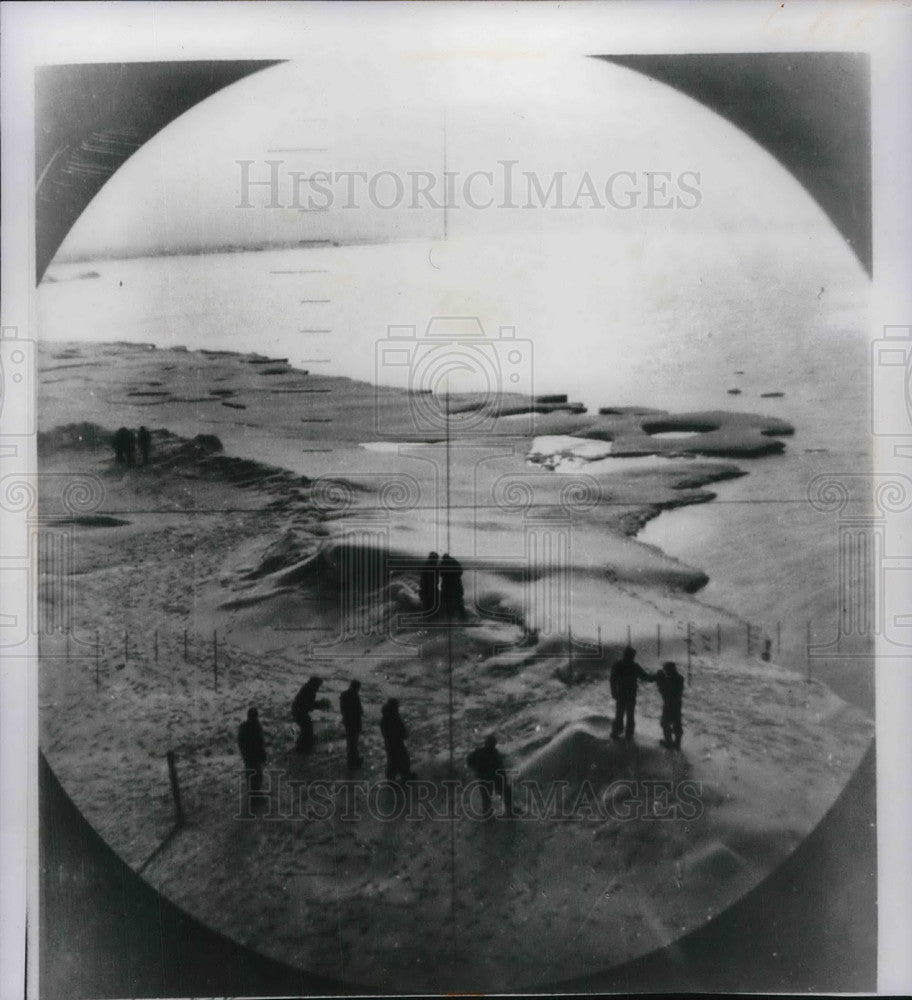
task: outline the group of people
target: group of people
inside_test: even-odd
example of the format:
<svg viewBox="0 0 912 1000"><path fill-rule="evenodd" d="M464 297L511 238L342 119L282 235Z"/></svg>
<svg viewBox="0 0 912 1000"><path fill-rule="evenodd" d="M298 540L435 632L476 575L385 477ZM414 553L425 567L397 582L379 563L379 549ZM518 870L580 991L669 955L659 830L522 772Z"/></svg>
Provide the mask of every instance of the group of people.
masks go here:
<svg viewBox="0 0 912 1000"><path fill-rule="evenodd" d="M634 738L637 693L639 681L655 682L662 697L661 729L663 733L662 746L676 750L680 748L682 735L682 707L684 680L673 661L665 661L660 670L651 675L636 662L634 649L628 646L610 671L610 689L616 704L611 736L615 740ZM483 814L492 815L492 796L501 797L506 816L514 815L511 788L505 772L504 760L497 746L497 735L491 734L465 758L467 765L474 773L481 789ZM396 698L388 698L381 709L380 728L386 755L386 776L388 780L405 782L415 778L406 744L408 733ZM312 676L299 690L292 702L291 715L299 730L294 751L303 755L312 751L315 737L311 712L320 707L329 708L328 699L317 699L323 679ZM251 793L260 791L267 757L265 739L256 708L251 707L238 732L238 746L246 768L254 772L249 786ZM339 708L346 739L346 758L349 769L357 769L363 763L359 753L359 739L362 732L364 712L360 697L361 682L353 679L339 697Z"/></svg>
<svg viewBox="0 0 912 1000"><path fill-rule="evenodd" d="M635 732L635 712L639 680L657 683L662 700L661 726L663 734L662 745L670 749L680 749L682 734L682 707L684 680L673 660L664 662L661 669L653 674L648 673L635 660L636 651L628 645L622 654L622 658L612 666L610 678L611 694L615 701L615 714L612 730L612 739L619 741L622 737L628 741L632 740Z"/></svg>
<svg viewBox="0 0 912 1000"><path fill-rule="evenodd" d="M506 815L513 815L511 790L504 771L505 763L497 747L496 736L492 734L468 755L467 762L480 783L483 811L487 816L493 813L492 796L497 794L503 801ZM408 732L400 712L398 698L388 698L381 709L380 728L386 755L386 778L391 781L406 782L415 778L406 742ZM250 793L260 792L263 782L263 770L268 758L263 730L256 707L251 707L238 730L238 746L246 769L253 772L249 786ZM339 697L339 708L346 737L347 767L354 769L362 764L358 746L364 713L360 697L361 682L353 679ZM310 713L319 705L317 693L322 685L322 678L312 677L301 688L292 703L292 717L300 729L294 752L301 754L309 753L314 743L314 731Z"/></svg>
<svg viewBox="0 0 912 1000"><path fill-rule="evenodd" d="M151 455L151 433L145 426L141 426L137 432L122 426L114 433L112 442L115 453L115 463L131 468L137 465L137 455L139 460L138 464L144 466L149 464Z"/></svg>
<svg viewBox="0 0 912 1000"><path fill-rule="evenodd" d="M408 780L414 777L406 744L407 730L400 714L398 700L390 697L382 707L380 725L387 757L386 776L391 780ZM315 737L311 712L317 708L330 706L326 699L318 700L317 696L323 682L320 677L311 677L299 690L292 702L291 715L298 728L298 734L294 749L295 754L305 755L313 749ZM362 764L358 745L362 727L364 712L360 697L361 683L353 679L339 697L339 707L346 740L346 758L348 767L354 769ZM250 789L259 790L264 765L266 761L265 743L256 708L250 708L246 721L239 728L238 745L246 767L257 772Z"/></svg>
<svg viewBox="0 0 912 1000"><path fill-rule="evenodd" d="M441 558L437 552L431 551L420 571L419 580L419 597L422 610L426 615L437 614L448 620L460 620L465 618L466 613L462 578L463 570L458 560L446 553Z"/></svg>

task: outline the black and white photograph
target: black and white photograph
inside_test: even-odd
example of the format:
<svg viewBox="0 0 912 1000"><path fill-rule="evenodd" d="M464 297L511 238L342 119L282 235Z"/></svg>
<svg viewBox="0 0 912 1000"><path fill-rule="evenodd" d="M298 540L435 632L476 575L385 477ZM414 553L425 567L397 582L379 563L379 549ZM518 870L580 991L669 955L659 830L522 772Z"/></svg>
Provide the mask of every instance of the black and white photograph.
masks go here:
<svg viewBox="0 0 912 1000"><path fill-rule="evenodd" d="M908 281L910 12L900 3L421 3L4 4L4 222L0 506L2 529L4 996L99 997L693 992L903 993L912 983L903 945L910 926L908 727L912 649L912 306Z"/></svg>

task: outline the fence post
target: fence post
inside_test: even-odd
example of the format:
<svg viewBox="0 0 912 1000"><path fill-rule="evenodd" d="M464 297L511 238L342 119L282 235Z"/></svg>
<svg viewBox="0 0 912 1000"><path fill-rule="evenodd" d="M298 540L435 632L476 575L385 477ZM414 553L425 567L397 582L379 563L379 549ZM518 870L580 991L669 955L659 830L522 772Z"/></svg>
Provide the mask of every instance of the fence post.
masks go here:
<svg viewBox="0 0 912 1000"><path fill-rule="evenodd" d="M811 640L811 622L808 620L806 628L806 650L807 672L807 679L811 680L811 658L810 654Z"/></svg>
<svg viewBox="0 0 912 1000"><path fill-rule="evenodd" d="M692 663L691 640L692 627L690 622L688 620L687 627L687 681L690 686L692 679Z"/></svg>
<svg viewBox="0 0 912 1000"><path fill-rule="evenodd" d="M179 784L176 767L175 756L173 750L169 750L166 755L171 789L175 808L175 822L178 827L183 826L185 822L185 819L182 807Z"/></svg>
<svg viewBox="0 0 912 1000"><path fill-rule="evenodd" d="M213 664L214 684L214 688L217 693L219 689L218 684L218 672L217 649L217 631L213 630Z"/></svg>
<svg viewBox="0 0 912 1000"><path fill-rule="evenodd" d="M631 639L631 627L629 624L626 626L627 638L627 646L632 646Z"/></svg>

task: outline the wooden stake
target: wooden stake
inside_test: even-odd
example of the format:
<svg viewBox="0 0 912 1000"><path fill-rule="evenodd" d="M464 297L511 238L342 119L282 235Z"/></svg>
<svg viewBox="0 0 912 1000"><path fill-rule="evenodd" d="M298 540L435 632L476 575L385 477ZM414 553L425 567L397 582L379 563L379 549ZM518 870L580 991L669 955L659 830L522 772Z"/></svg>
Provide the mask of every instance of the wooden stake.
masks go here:
<svg viewBox="0 0 912 1000"><path fill-rule="evenodd" d="M169 750L166 755L171 789L175 808L175 823L179 827L184 825L185 819L182 807L178 777L176 767L175 756L173 751Z"/></svg>
<svg viewBox="0 0 912 1000"><path fill-rule="evenodd" d="M687 662L688 684L689 686L691 684L692 676L692 661L691 640L692 626L689 621L687 624Z"/></svg>

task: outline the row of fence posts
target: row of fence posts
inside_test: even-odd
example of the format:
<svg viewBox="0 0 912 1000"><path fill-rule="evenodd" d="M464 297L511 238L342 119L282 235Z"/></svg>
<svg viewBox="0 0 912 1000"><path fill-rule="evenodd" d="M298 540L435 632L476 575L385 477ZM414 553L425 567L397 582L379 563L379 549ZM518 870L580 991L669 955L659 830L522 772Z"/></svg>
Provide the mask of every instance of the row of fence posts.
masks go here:
<svg viewBox="0 0 912 1000"><path fill-rule="evenodd" d="M101 680L101 646L100 631L96 628L95 635L95 680L96 692L100 690ZM218 653L219 649L218 644L217 630L213 630L212 646L213 650L212 663L214 692L219 692ZM124 668L129 664L129 630L124 630L123 638ZM158 633L156 629L153 634L153 655L154 663L157 669L159 662L159 652ZM188 629L183 630L183 656L184 662L189 662ZM70 660L70 634L68 629L66 636L66 659ZM174 670L172 659L170 674L173 683Z"/></svg>
<svg viewBox="0 0 912 1000"><path fill-rule="evenodd" d="M217 630L213 630L212 643L212 667L214 692L219 692L219 646ZM693 624L687 622L686 649L688 683L692 680L693 657ZM100 632L96 628L95 641L95 679L96 691L101 689L101 645ZM754 635L759 627L749 623L745 623L745 653L750 656L754 647ZM809 653L811 642L811 624L808 620L806 645L807 677L811 678L811 658ZM656 658L662 660L662 624L656 624ZM571 680L573 675L572 630L568 630L568 667ZM189 630L183 629L183 662L189 662ZM722 625L717 623L715 632L717 656L722 654ZM156 629L153 634L153 656L156 669L159 663L159 650L158 633ZM129 632L125 630L123 636L124 667L129 663ZM775 643L777 656L781 655L782 628L781 622L777 622ZM66 657L70 659L70 631L66 631ZM629 624L626 631L628 645L632 645L632 630ZM598 649L602 649L602 628L598 626ZM173 684L174 668L172 660L170 675ZM765 639L770 646L773 640Z"/></svg>

